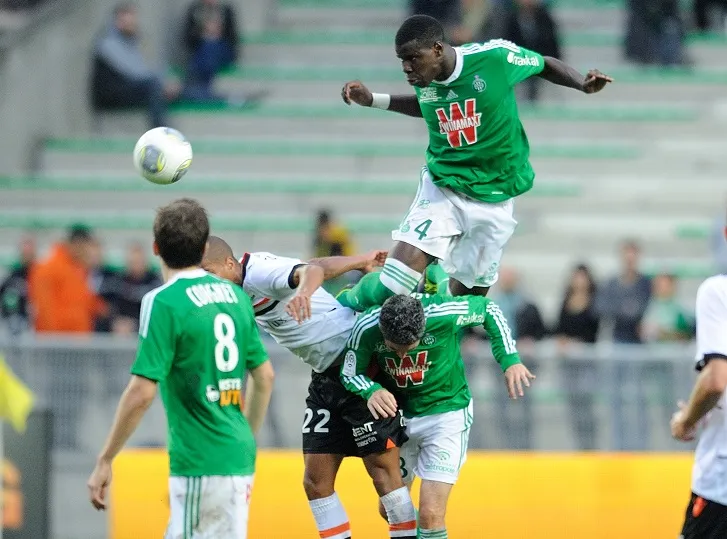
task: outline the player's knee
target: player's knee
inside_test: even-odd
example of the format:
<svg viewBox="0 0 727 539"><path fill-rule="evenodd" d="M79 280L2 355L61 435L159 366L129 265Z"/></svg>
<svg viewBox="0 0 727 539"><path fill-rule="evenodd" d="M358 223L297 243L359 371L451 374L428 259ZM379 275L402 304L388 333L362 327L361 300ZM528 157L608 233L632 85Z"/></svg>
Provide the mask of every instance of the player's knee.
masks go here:
<svg viewBox="0 0 727 539"><path fill-rule="evenodd" d="M376 490L380 496L384 495L402 486L401 474L398 468L393 469L393 470L383 465L375 465L368 467L370 477Z"/></svg>
<svg viewBox="0 0 727 539"><path fill-rule="evenodd" d="M334 494L334 482L322 475L317 475L306 472L303 479L303 485L306 495L309 500L325 498Z"/></svg>
<svg viewBox="0 0 727 539"><path fill-rule="evenodd" d="M445 516L443 511L435 507L422 506L419 510L419 527L423 529L439 529L445 527Z"/></svg>

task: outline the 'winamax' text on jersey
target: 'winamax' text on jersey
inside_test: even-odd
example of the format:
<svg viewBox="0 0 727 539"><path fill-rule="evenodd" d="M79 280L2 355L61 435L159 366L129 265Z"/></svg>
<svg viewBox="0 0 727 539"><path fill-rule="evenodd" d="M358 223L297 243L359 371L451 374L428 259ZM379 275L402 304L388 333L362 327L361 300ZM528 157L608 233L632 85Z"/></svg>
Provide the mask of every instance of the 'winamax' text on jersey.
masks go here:
<svg viewBox="0 0 727 539"><path fill-rule="evenodd" d="M529 162L529 143L519 117L514 90L516 84L544 70L543 56L503 40L494 40L483 44L472 44L455 48L456 62L453 74L446 81L436 81L424 88L415 88L420 107L429 131L429 144L426 154L426 162L435 184L488 203L500 202L524 193L532 187L535 174Z"/></svg>
<svg viewBox="0 0 727 539"><path fill-rule="evenodd" d="M353 329L341 370L342 381L348 390L366 399L383 387L365 375L370 362L376 362L381 371L387 375L383 378L385 387L396 394L405 417L417 417L459 410L468 406L471 398L460 350L458 333L461 328L482 325L489 335L494 357L503 370L521 362L510 329L499 307L488 298L477 296L450 297L413 294L423 302L426 319L426 328L418 346L402 358L386 346L379 325L380 307L372 308L360 315Z"/></svg>

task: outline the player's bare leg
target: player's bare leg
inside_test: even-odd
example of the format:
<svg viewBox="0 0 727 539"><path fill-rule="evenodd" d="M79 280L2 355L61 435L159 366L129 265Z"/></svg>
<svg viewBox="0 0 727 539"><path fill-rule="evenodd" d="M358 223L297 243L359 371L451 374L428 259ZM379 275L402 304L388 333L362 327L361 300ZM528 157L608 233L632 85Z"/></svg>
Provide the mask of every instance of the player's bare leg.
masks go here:
<svg viewBox="0 0 727 539"><path fill-rule="evenodd" d="M349 520L344 508L335 492L335 479L344 457L343 455L305 453L304 458L305 468L303 485L321 537L329 537L337 539L346 539L351 537Z"/></svg>
<svg viewBox="0 0 727 539"><path fill-rule="evenodd" d="M393 448L384 452L363 457L364 464L373 482L375 488L380 497L380 506L384 508L386 518L389 523L390 537L403 538L417 538L416 514L408 489L402 481L398 448Z"/></svg>
<svg viewBox="0 0 727 539"><path fill-rule="evenodd" d="M490 287L479 287L467 288L461 283L455 279L449 278L449 291L452 296L474 295L483 296L487 296Z"/></svg>
<svg viewBox="0 0 727 539"><path fill-rule="evenodd" d="M419 514L419 531L421 539L448 539L445 522L446 509L448 501L453 485L441 482L428 480L422 480L420 491Z"/></svg>
<svg viewBox="0 0 727 539"><path fill-rule="evenodd" d="M401 241L396 241L390 251L381 273L372 273L365 276L352 288L344 291L336 297L344 305L358 311L362 311L374 305L381 305L388 297L398 294L408 294L415 290L427 266L434 261L434 257L426 253L419 248Z"/></svg>

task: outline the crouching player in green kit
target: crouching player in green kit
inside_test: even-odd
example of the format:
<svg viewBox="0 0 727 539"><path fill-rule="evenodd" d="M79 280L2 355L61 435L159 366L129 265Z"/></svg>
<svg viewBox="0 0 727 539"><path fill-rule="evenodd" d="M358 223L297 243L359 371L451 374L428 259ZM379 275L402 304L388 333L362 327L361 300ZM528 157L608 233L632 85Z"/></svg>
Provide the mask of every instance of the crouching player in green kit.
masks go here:
<svg viewBox="0 0 727 539"><path fill-rule="evenodd" d="M483 325L489 336L494 357L503 370L509 394L513 398L524 395L523 390L535 378L521 362L509 327L499 307L489 299L479 296L464 296L456 297L414 294L392 296L380 307L372 308L360 315L353 329L341 369L342 381L347 389L365 399L374 418L395 416L399 406L407 419L408 440L401 448L402 475L409 487L416 475L421 478L419 531L422 539L446 539L445 515L448 498L465 460L470 429L473 419L473 405L460 352L458 332L465 327ZM372 360L387 375L384 387L368 378L365 373Z"/></svg>

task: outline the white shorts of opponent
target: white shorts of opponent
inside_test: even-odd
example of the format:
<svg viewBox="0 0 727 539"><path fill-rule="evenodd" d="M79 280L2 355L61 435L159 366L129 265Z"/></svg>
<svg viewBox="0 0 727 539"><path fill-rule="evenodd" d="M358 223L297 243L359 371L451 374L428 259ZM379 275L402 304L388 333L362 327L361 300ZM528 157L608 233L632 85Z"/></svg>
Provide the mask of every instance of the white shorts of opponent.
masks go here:
<svg viewBox="0 0 727 539"><path fill-rule="evenodd" d="M247 539L250 501L254 476L241 476L169 477L170 499L170 521L164 539Z"/></svg>
<svg viewBox="0 0 727 539"><path fill-rule="evenodd" d="M473 403L471 399L469 405L462 409L444 413L407 419L407 433L410 439L400 448L400 455L402 475L405 484L411 483L415 477L454 485L466 460L470 430L473 420Z"/></svg>
<svg viewBox="0 0 727 539"><path fill-rule="evenodd" d="M425 166L421 173L419 188L410 209L397 230L392 232L392 240L407 243L440 260L440 264L445 272L468 288L476 287L489 287L495 284L504 248L515 231L517 222L513 216L514 199L492 204L475 200L446 188L436 187L428 170Z"/></svg>

